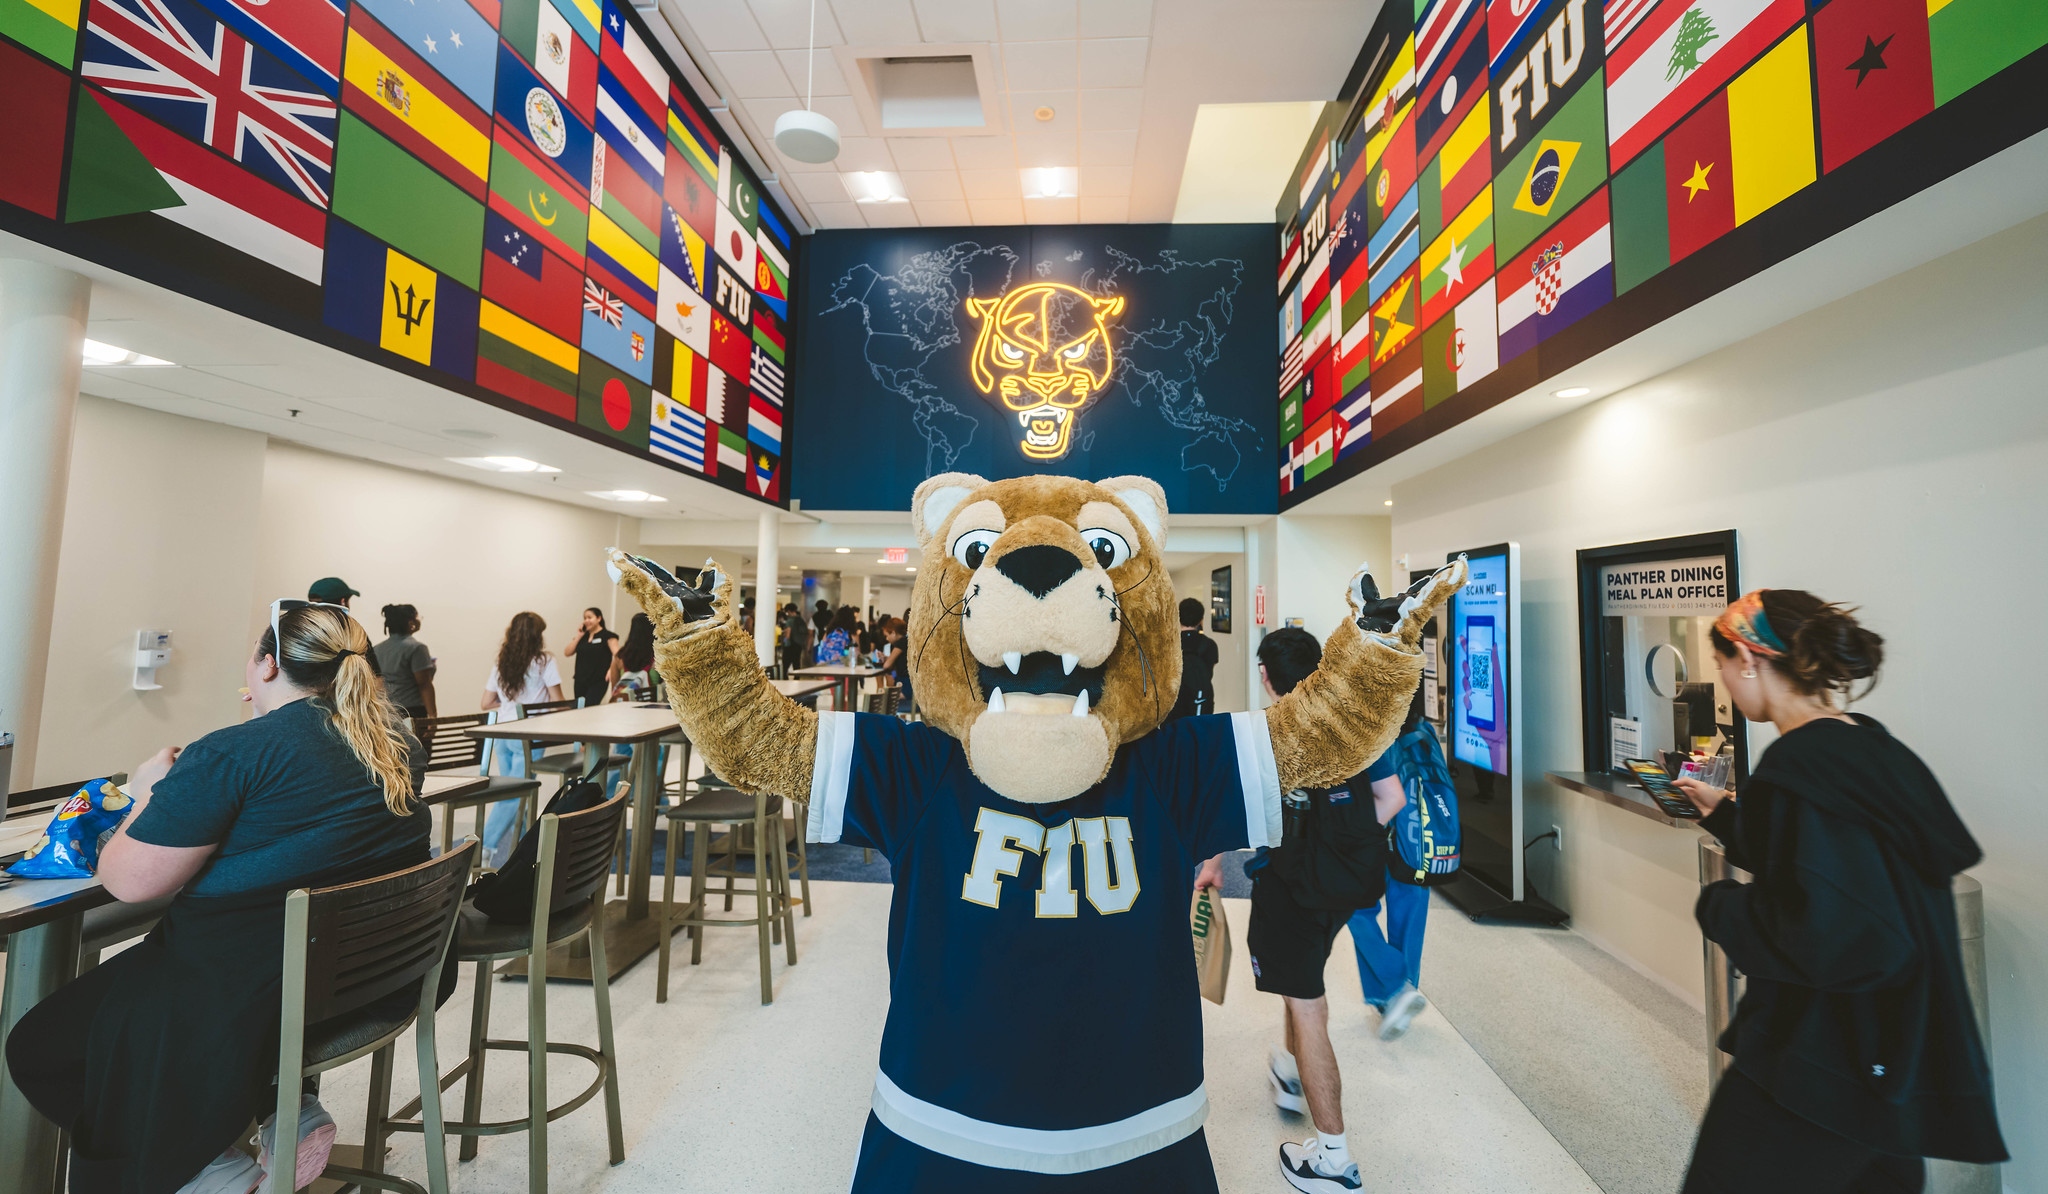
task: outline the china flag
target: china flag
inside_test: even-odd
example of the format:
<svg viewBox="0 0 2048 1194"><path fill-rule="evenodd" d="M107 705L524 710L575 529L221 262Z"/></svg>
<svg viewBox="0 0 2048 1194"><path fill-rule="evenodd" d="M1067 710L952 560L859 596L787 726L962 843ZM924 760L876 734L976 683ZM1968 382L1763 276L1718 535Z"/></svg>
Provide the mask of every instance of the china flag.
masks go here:
<svg viewBox="0 0 2048 1194"><path fill-rule="evenodd" d="M1936 107L1930 47L1927 0L1837 0L1814 15L1814 32L1822 169L1829 172L1926 114Z"/></svg>

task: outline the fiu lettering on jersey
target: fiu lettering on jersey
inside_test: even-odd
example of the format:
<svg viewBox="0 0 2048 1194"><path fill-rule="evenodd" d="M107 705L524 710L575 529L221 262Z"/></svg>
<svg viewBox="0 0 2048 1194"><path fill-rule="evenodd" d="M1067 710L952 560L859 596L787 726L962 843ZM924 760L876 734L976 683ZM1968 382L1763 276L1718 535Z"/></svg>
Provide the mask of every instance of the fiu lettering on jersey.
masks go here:
<svg viewBox="0 0 2048 1194"><path fill-rule="evenodd" d="M1586 68L1599 64L1600 31L1596 26L1599 8L1589 17L1586 0L1566 0L1544 34L1531 40L1525 57L1513 66L1498 90L1501 152L1506 153L1516 143L1522 129L1518 122L1524 115L1532 125L1550 107L1553 91L1564 91Z"/></svg>
<svg viewBox="0 0 2048 1194"><path fill-rule="evenodd" d="M1126 912L1134 906L1140 892L1129 821L1126 817L1075 818L1049 829L1028 818L984 808L978 810L976 825L977 842L970 870L963 878L962 899L991 908L1000 907L1002 878L1019 876L1025 850L1042 857L1041 884L1034 903L1036 918L1071 918L1078 915L1078 895L1073 884L1072 851L1077 843L1081 848L1083 882L1088 900L1100 915Z"/></svg>

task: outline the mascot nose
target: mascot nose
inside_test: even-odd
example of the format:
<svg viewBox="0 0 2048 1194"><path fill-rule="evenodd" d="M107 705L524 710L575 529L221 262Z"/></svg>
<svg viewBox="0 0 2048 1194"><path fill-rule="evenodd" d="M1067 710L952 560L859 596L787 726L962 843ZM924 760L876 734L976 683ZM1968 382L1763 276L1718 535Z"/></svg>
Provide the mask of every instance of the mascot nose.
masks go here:
<svg viewBox="0 0 2048 1194"><path fill-rule="evenodd" d="M1081 563L1072 553L1060 547L1042 544L1021 547L1007 553L996 562L996 568L1004 575L1040 600L1081 569Z"/></svg>

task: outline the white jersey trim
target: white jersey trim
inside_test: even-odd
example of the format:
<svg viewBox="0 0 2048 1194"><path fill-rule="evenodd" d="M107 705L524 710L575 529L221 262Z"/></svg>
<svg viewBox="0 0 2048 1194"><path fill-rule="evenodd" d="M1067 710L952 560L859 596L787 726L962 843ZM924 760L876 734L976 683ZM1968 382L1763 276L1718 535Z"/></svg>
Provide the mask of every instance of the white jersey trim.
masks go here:
<svg viewBox="0 0 2048 1194"><path fill-rule="evenodd" d="M1230 714L1247 823L1247 837L1251 848L1280 846L1282 834L1281 801L1277 772L1265 710Z"/></svg>
<svg viewBox="0 0 2048 1194"><path fill-rule="evenodd" d="M1030 1129L978 1120L917 1098L900 1089L887 1075L878 1071L871 1105L878 1120L898 1137L936 1153L986 1167L1049 1174L1074 1174L1108 1167L1152 1153L1192 1134L1204 1124L1208 1108L1205 1086L1199 1085L1189 1094L1112 1123L1065 1130Z"/></svg>
<svg viewBox="0 0 2048 1194"><path fill-rule="evenodd" d="M856 732L855 714L849 712L829 712L819 714L806 831L808 842L833 843L841 840L845 808L850 780L850 767Z"/></svg>

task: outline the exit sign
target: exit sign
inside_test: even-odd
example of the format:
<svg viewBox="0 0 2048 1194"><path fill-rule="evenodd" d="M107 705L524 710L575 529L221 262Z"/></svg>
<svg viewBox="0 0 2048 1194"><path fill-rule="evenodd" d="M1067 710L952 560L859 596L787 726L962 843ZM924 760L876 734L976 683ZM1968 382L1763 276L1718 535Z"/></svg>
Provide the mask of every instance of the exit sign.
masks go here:
<svg viewBox="0 0 2048 1194"><path fill-rule="evenodd" d="M899 547L884 548L884 562L892 564L902 564L907 562L907 548Z"/></svg>

